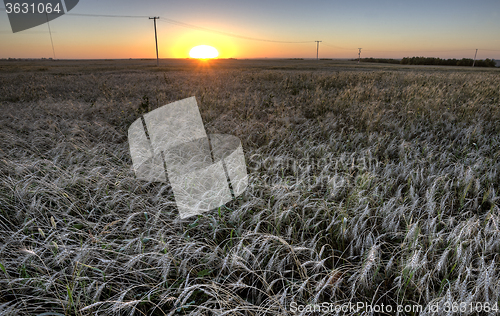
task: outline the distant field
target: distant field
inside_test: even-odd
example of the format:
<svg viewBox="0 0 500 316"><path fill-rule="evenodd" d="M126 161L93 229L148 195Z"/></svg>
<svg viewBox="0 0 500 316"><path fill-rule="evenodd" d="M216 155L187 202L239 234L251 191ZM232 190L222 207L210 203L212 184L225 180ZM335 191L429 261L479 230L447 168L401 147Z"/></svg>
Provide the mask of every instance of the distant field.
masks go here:
<svg viewBox="0 0 500 316"><path fill-rule="evenodd" d="M410 308L438 306L440 311L403 312L399 315L447 315L447 309L462 303L470 316L482 308L494 312L500 302L500 207L500 69L376 64L331 60L216 60L204 63L193 60L162 60L159 68L154 60L122 60L118 61L0 61L0 305L1 315L38 315L47 311L64 315L293 315L300 305L330 302L340 305L361 303L391 306L393 316L398 304ZM218 209L184 220L179 219L171 188L161 183L148 183L135 179L127 141L127 128L143 113L189 96L196 96L207 132L231 134L241 138L251 183L242 197Z"/></svg>
<svg viewBox="0 0 500 316"><path fill-rule="evenodd" d="M286 70L323 70L327 71L356 70L377 70L382 69L402 71L406 70L425 71L430 69L447 71L488 72L499 73L500 69L443 66L422 66L372 63L330 59L326 60L258 59L218 59L200 63L197 59L160 59L160 66L156 67L156 59L133 60L37 60L15 61L0 60L0 73L38 71L52 73L81 72L79 73L110 71L124 72L129 71L147 71L162 72L196 70L208 68L208 64L214 70L230 69L265 70L281 69Z"/></svg>

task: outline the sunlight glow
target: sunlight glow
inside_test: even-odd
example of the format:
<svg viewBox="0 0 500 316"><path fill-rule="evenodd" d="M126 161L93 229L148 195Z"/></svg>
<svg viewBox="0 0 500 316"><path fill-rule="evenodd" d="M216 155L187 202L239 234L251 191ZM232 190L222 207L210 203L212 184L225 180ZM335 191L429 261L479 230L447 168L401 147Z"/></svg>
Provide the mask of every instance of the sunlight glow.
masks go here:
<svg viewBox="0 0 500 316"><path fill-rule="evenodd" d="M216 58L219 54L217 50L214 47L206 45L200 45L195 47L194 47L190 50L189 54L191 58L206 59Z"/></svg>

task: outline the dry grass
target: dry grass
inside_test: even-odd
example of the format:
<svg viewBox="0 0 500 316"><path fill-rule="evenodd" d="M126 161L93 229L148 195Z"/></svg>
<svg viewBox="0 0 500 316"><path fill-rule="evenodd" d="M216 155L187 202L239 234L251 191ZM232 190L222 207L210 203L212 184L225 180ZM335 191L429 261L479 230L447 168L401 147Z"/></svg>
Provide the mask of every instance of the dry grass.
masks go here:
<svg viewBox="0 0 500 316"><path fill-rule="evenodd" d="M128 69L75 66L50 67L39 72L45 65L0 67L0 232L0 314L32 315L50 311L64 315L117 314L154 315L288 315L290 303L355 302L394 304L417 304L461 302L499 302L500 288L498 254L500 250L499 212L500 128L500 78L497 71L474 71L453 69L402 67L359 69L355 66L328 64L286 63L270 71L265 61L255 66L232 67L164 66L160 71L140 66ZM127 128L141 113L195 94L208 133L229 133L242 139L250 180L249 188L239 199L196 218L179 220L170 186L135 180L126 137Z"/></svg>

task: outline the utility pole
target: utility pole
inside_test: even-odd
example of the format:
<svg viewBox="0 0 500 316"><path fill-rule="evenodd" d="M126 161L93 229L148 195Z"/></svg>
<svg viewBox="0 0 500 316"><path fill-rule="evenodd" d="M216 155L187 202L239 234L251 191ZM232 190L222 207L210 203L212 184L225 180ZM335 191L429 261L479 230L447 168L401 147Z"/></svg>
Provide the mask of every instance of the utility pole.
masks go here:
<svg viewBox="0 0 500 316"><path fill-rule="evenodd" d="M361 49L363 48L358 48L359 52L358 53L358 63L360 63L360 59Z"/></svg>
<svg viewBox="0 0 500 316"><path fill-rule="evenodd" d="M157 35L156 24L156 19L158 19L161 17L155 17L151 18L151 17L148 19L153 19L154 21L155 34L156 50L157 62L157 66L159 66L158 51Z"/></svg>
<svg viewBox="0 0 500 316"><path fill-rule="evenodd" d="M319 43L323 41L315 41L317 44L317 60L319 60Z"/></svg>
<svg viewBox="0 0 500 316"><path fill-rule="evenodd" d="M476 49L476 50L473 63L472 67L474 67L477 54L478 49Z"/></svg>

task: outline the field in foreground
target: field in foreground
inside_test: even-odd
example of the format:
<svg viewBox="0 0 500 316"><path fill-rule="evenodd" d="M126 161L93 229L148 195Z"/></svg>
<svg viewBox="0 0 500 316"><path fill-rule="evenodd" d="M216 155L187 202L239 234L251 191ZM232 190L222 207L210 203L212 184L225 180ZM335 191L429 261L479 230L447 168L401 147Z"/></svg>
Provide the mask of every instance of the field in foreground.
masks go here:
<svg viewBox="0 0 500 316"><path fill-rule="evenodd" d="M127 66L125 61L116 65L111 62L0 62L0 314L91 315L124 314L147 315L292 315L295 304L356 303L391 306L395 315L396 306L440 306L439 312L403 312L399 315L444 315L451 304L467 303L467 314L478 314L469 307L495 308L500 296L499 262L500 240L499 191L500 149L500 75L499 71L428 67L373 66L323 61L271 61L253 62L221 61L211 64L174 60L157 69L146 62ZM251 185L239 199L201 216L180 220L170 186L137 180L131 168L126 129L143 112L195 95L208 133L227 133L241 138Z"/></svg>

